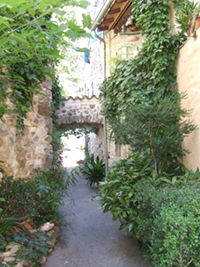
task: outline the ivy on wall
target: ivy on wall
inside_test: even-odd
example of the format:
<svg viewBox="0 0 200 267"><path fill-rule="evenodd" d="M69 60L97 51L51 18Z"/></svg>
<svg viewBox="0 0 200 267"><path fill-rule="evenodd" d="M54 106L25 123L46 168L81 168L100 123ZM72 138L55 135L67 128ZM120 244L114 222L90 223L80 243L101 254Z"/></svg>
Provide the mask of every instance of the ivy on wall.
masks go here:
<svg viewBox="0 0 200 267"><path fill-rule="evenodd" d="M28 1L22 0L18 1L10 0L4 0L0 5L0 93L0 117L6 113L16 112L18 114L17 119L17 128L19 133L22 133L23 127L23 121L32 103L33 94L40 92L40 85L45 80L45 76L48 75L54 79L54 71L53 69L62 57L59 48L63 45L68 45L66 38L75 39L81 37L91 37L83 28L85 27L89 28L91 23L90 17L84 14L83 19L83 27L81 27L70 20L64 22L62 17L67 11L66 6L73 5L79 6L85 8L89 3L85 1L72 2L67 0L51 0L47 1L43 0L33 1L35 0ZM8 98L14 105L13 109L5 104Z"/></svg>
<svg viewBox="0 0 200 267"><path fill-rule="evenodd" d="M175 62L180 46L185 39L184 34L175 34L169 23L169 16L170 10L169 1L163 0L157 0L139 1L133 0L133 14L138 24L142 26L142 33L146 38L142 48L138 55L132 59L122 61L118 63L112 75L102 84L101 88L102 94L106 97L102 100L103 110L113 133L114 141L117 143L130 145L133 150L139 153L146 153L149 157L150 162L153 162L156 173L159 171L171 171L171 166L175 170L178 163L178 158L182 157L187 151L181 150L180 143L196 127L185 118L189 115L186 110L182 109L180 103L181 97L177 90L176 73ZM175 5L177 1L173 1Z"/></svg>

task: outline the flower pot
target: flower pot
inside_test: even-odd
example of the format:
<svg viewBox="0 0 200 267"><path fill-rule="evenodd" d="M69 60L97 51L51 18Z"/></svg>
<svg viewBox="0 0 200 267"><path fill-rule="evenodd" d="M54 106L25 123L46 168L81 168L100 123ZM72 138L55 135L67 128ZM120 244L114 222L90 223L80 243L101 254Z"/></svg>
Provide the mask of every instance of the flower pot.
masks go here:
<svg viewBox="0 0 200 267"><path fill-rule="evenodd" d="M135 25L132 25L131 27L130 25L130 31L132 32L136 32L140 29Z"/></svg>
<svg viewBox="0 0 200 267"><path fill-rule="evenodd" d="M200 13L198 13L198 14L195 25L195 29L196 31L199 27L200 29Z"/></svg>

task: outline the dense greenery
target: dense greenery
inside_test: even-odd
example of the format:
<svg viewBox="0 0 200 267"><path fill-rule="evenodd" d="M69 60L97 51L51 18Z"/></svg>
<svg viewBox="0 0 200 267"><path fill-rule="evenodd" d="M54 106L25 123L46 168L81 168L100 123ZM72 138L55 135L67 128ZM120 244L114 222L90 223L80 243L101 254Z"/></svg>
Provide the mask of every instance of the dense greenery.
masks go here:
<svg viewBox="0 0 200 267"><path fill-rule="evenodd" d="M135 199L136 187L137 182L150 176L153 170L149 165L147 156L141 157L135 154L136 155L131 155L126 159L121 160L109 168L108 174L105 181L101 185L101 206L104 212L112 211L111 212L113 216L113 220L119 220L121 224L120 229L125 228L123 227L128 226L127 233L133 229L135 223L134 221L137 215L134 206Z"/></svg>
<svg viewBox="0 0 200 267"><path fill-rule="evenodd" d="M52 136L52 150L49 151L49 160L52 160L52 166L48 170L38 169L34 170L32 176L27 179L20 178L16 180L11 177L7 177L3 172L3 162L0 171L4 175L0 183L1 192L0 205L0 250L3 251L10 240L22 245L17 253L19 259L29 259L34 266L38 266L37 260L42 255L47 255L50 246L47 243L49 237L38 231L33 234L27 231L22 227L20 232L16 233L8 229L15 227L21 227L19 223L21 220L28 217L33 219L33 226L36 227L48 221L58 222L62 222L59 210L63 196L69 193L69 184L74 184L74 180L66 175L65 171L61 168L61 157L62 149L61 138L63 131L58 131L55 110L62 100L61 92L61 88L55 73L55 68L58 63L64 56L65 47L70 43L69 39L74 40L80 37L91 37L84 28L89 28L91 24L91 18L87 15L83 14L82 19L83 26L77 25L75 21L68 16L65 20L65 14L71 10L68 6L76 6L85 8L89 4L87 1L53 0L45 1L47 0L30 1L22 0L18 1L10 0L4 0L0 5L0 35L1 33L0 45L0 118L7 113L14 113L17 115L16 126L19 134L23 134L24 120L33 103L33 95L41 92L41 83L46 79L46 75L50 76L53 81L52 93L53 97L52 105L54 130Z"/></svg>
<svg viewBox="0 0 200 267"><path fill-rule="evenodd" d="M146 258L151 259L153 266L163 267L174 266L186 267L189 262L193 266L199 266L200 259L199 253L200 238L199 240L200 215L199 211L200 199L199 194L200 186L199 182L200 174L198 170L196 173L186 170L184 174L171 177L169 174L165 173L159 176L155 174L155 170L148 162L148 156L141 157L136 154L132 154L126 159L120 161L110 168L107 178L101 185L101 205L104 212L110 211L113 216L113 220L119 220L121 224L120 229L127 226L126 233L131 232L138 241L138 243L143 251Z"/></svg>
<svg viewBox="0 0 200 267"><path fill-rule="evenodd" d="M96 183L97 184L102 181L104 180L105 176L105 164L104 164L102 159L100 159L98 155L95 160L94 155L95 154L91 154L85 159L83 163L80 164L79 170L83 177L87 182L90 186L91 186Z"/></svg>
<svg viewBox="0 0 200 267"><path fill-rule="evenodd" d="M189 179L191 180L186 183L181 184L174 182L173 186L170 186L163 182L162 186L157 187L154 181L147 182L141 182L137 184L137 192L135 198L136 203L140 203L136 207L138 227L134 228L133 230L135 237L139 240L141 247L144 251L147 258L151 259L153 266L163 267L166 266L175 266L179 267L188 266L200 266L200 258L199 254L200 240L199 233L200 221L199 223L200 215L199 209L200 201L199 195L200 191L200 186L199 182L200 172L194 173L187 173Z"/></svg>
<svg viewBox="0 0 200 267"><path fill-rule="evenodd" d="M133 150L139 153L148 153L150 162L154 162L156 172L164 170L167 171L170 165L181 158L185 153L179 145L183 138L196 128L196 127L185 118L189 115L187 111L181 108L180 102L181 98L176 88L176 74L175 61L180 45L184 39L181 34L174 34L169 24L169 14L170 8L167 1L133 1L133 12L136 19L137 23L143 26L142 30L146 37L145 41L141 50L135 58L119 62L111 75L102 85L101 89L105 97L102 101L103 111L107 119L113 133L114 141L117 143L130 145Z"/></svg>
<svg viewBox="0 0 200 267"><path fill-rule="evenodd" d="M176 15L177 19L176 19L180 26L181 32L182 35L183 33L183 37L186 33L189 37L191 34L195 34L195 21L197 16L200 11L200 3L197 2L193 0L194 1L185 0L187 1L178 1L175 6L177 9Z"/></svg>
<svg viewBox="0 0 200 267"><path fill-rule="evenodd" d="M64 6L74 5L82 7L86 7L89 3L85 1L73 2L66 0L47 1L43 0L36 1L32 0L28 2L24 0L17 1L11 0L5 0L0 7L0 31L1 35L0 46L1 50L0 55L0 116L6 113L17 112L17 128L20 134L23 127L23 121L32 103L32 98L34 93L39 93L41 82L45 80L45 76L48 75L54 79L54 68L58 62L64 56L60 54L59 46L68 44L65 38L89 37L90 35L82 28L71 21L62 21L62 17L67 9L63 10ZM88 16L83 15L83 27L90 27L91 22ZM7 97L14 105L9 107L6 101ZM57 17L55 19L55 13Z"/></svg>
<svg viewBox="0 0 200 267"><path fill-rule="evenodd" d="M194 173L186 169L180 162L180 158L189 152L182 149L180 145L184 138L196 128L188 119L189 113L181 107L181 96L177 89L175 61L181 44L186 39L185 28L176 35L169 23L169 1L161 0L138 1L133 0L133 13L138 24L142 25L142 31L146 38L141 50L135 58L119 62L111 75L102 85L101 90L105 97L102 101L103 111L108 120L115 143L130 145L132 153L129 157L118 162L110 168L106 180L101 183L101 206L104 212L111 212L114 220L120 220L120 229L127 227L126 233L132 233L137 240L145 255L157 267L169 267L200 266L199 247L200 243L199 236L200 218L199 207L200 203L199 192L199 182L200 174L198 170ZM173 2L178 9L177 15L183 14L184 1L174 1Z"/></svg>
<svg viewBox="0 0 200 267"><path fill-rule="evenodd" d="M39 224L43 223L47 221L57 221L59 218L59 208L61 201L62 197L68 192L68 186L72 181L68 179L66 181L64 171L60 167L55 170L55 167L47 171L45 171L40 169L36 169L34 176L29 179L20 179L14 180L13 177L3 177L0 184L1 188L1 197L6 200L0 205L4 212L2 217L9 217L13 216L17 217L28 216L34 219L35 223Z"/></svg>

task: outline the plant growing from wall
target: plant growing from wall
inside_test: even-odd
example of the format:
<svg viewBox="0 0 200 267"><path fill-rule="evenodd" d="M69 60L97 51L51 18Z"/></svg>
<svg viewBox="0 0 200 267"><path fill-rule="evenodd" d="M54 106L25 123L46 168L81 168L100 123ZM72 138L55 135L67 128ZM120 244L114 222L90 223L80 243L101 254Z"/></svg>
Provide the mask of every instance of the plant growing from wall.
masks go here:
<svg viewBox="0 0 200 267"><path fill-rule="evenodd" d="M149 156L149 161L154 163L156 173L163 170L168 171L169 167L187 152L183 151L179 145L183 138L196 128L194 125L185 119L188 114L188 112L180 107L180 101L181 97L177 90L175 60L181 44L184 39L181 34L174 34L169 23L169 17L170 7L167 1L149 1L133 1L133 13L138 24L142 25L142 32L146 39L141 50L137 56L133 59L122 61L117 65L113 73L103 84L101 88L102 92L106 97L102 101L103 111L113 132L114 139L116 143L129 144L136 153L146 152Z"/></svg>

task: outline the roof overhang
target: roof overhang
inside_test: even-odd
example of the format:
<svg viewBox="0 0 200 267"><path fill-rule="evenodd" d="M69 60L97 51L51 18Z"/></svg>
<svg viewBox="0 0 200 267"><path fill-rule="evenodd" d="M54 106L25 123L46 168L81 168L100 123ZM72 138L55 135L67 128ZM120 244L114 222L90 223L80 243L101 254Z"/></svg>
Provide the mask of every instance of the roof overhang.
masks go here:
<svg viewBox="0 0 200 267"><path fill-rule="evenodd" d="M127 0L108 0L102 8L94 22L91 29L92 30L98 29L98 31L108 31L112 30L116 33L120 32L122 26L126 23L127 19L131 16L132 4L132 2Z"/></svg>

